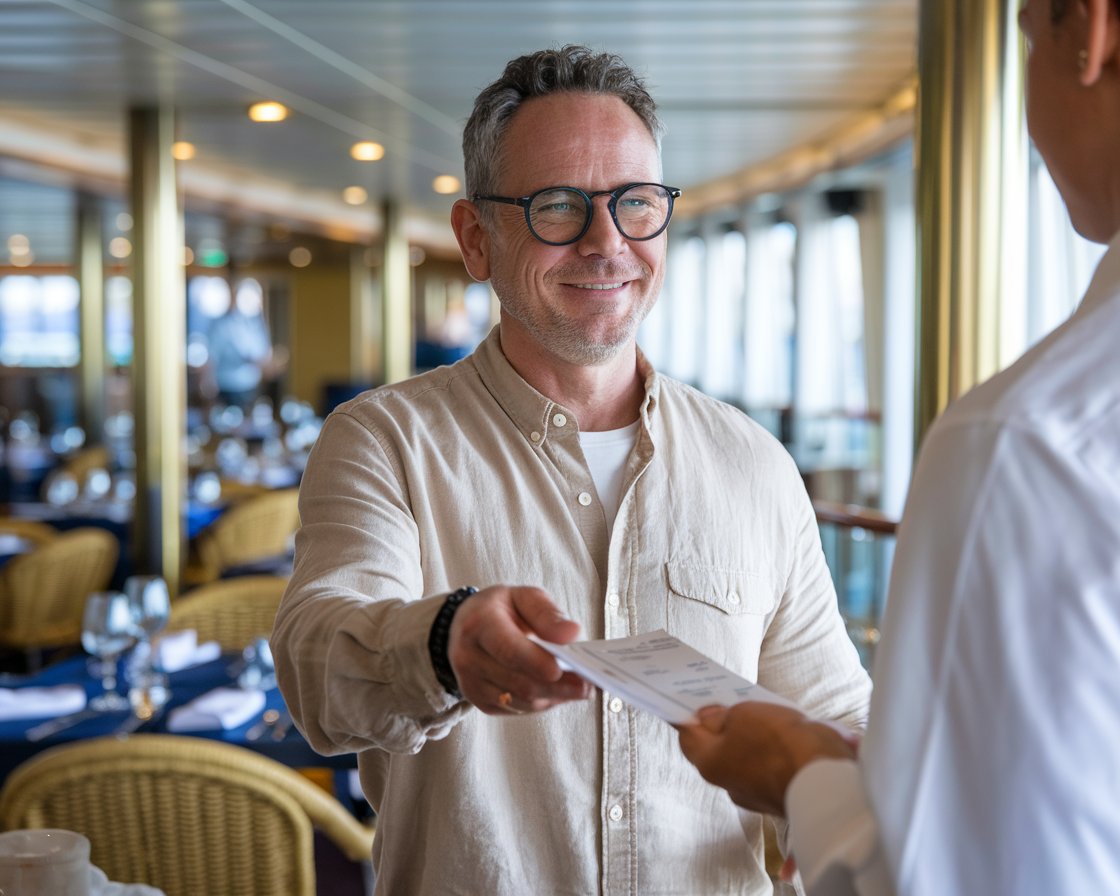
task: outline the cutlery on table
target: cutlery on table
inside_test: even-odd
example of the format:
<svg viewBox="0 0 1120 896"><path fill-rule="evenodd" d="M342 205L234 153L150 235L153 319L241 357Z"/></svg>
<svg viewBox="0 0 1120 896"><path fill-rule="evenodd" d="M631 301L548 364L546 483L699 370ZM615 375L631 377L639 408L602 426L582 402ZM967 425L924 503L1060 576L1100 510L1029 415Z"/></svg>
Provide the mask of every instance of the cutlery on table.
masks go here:
<svg viewBox="0 0 1120 896"><path fill-rule="evenodd" d="M263 714L260 720L251 727L246 734L246 740L251 741L259 740L266 733L280 720L280 714L277 710L271 709L267 709Z"/></svg>
<svg viewBox="0 0 1120 896"><path fill-rule="evenodd" d="M272 727L272 740L277 741L282 741L286 736L288 731L292 725L292 718L287 712L283 712Z"/></svg>
<svg viewBox="0 0 1120 896"><path fill-rule="evenodd" d="M43 722L31 728L26 732L26 736L29 741L35 742L51 736L67 728L100 714L100 709L86 706L83 710Z"/></svg>
<svg viewBox="0 0 1120 896"><path fill-rule="evenodd" d="M163 707L159 707L146 714L139 712L133 714L126 718L122 724L114 731L114 735L122 735L132 733L136 731L142 726L148 723L157 721L163 713Z"/></svg>

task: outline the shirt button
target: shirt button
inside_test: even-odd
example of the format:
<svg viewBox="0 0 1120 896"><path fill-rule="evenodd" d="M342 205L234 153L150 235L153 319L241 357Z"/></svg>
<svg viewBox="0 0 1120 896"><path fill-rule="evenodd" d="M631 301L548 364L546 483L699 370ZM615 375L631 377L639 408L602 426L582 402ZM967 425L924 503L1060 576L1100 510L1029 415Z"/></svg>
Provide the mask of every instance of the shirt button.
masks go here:
<svg viewBox="0 0 1120 896"><path fill-rule="evenodd" d="M623 811L621 807L616 804L609 809L609 818L613 821L619 821L623 815Z"/></svg>
<svg viewBox="0 0 1120 896"><path fill-rule="evenodd" d="M617 608L620 604L620 597L616 592L612 592L607 595L607 604L613 608Z"/></svg>
<svg viewBox="0 0 1120 896"><path fill-rule="evenodd" d="M541 434L537 431L533 431L530 435L531 440L535 443L540 442L541 438Z"/></svg>
<svg viewBox="0 0 1120 896"><path fill-rule="evenodd" d="M610 700L608 706L609 710L613 713L617 713L621 711L623 704L620 698L615 697Z"/></svg>
<svg viewBox="0 0 1120 896"><path fill-rule="evenodd" d="M732 591L728 593L726 598L728 603L732 605L738 605L740 602L740 597L736 592Z"/></svg>
<svg viewBox="0 0 1120 896"><path fill-rule="evenodd" d="M567 419L565 415L560 413L556 413L552 419L553 424L558 427L562 427L566 425Z"/></svg>
<svg viewBox="0 0 1120 896"><path fill-rule="evenodd" d="M592 502L592 498L590 494L586 492L581 492L578 496L578 502L583 506L589 506Z"/></svg>

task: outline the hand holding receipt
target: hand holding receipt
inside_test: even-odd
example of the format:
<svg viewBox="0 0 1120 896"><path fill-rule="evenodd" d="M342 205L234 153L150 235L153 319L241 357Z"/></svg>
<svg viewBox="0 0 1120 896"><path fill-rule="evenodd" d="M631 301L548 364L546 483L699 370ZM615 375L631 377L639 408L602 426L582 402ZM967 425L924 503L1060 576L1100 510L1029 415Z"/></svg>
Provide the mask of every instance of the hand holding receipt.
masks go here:
<svg viewBox="0 0 1120 896"><path fill-rule="evenodd" d="M696 721L696 712L705 706L718 705L730 706L745 701L758 701L793 706L790 702L731 671L663 630L624 638L576 642L560 645L533 638L540 646L554 655L559 663L599 687L675 725L686 724Z"/></svg>

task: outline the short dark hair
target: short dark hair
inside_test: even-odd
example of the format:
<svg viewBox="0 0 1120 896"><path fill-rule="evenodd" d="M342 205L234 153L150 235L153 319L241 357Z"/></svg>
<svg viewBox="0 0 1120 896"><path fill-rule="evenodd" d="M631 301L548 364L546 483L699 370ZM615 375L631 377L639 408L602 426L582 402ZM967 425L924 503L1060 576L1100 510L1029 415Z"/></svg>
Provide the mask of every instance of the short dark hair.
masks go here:
<svg viewBox="0 0 1120 896"><path fill-rule="evenodd" d="M508 63L501 77L484 89L477 98L463 134L463 147L466 181L466 195L471 196L496 192L501 162L501 143L515 112L526 99L564 92L578 92L616 96L637 114L659 147L663 128L656 114L656 106L643 81L619 56L607 53L595 53L585 46L570 45L557 49L548 49L521 56Z"/></svg>

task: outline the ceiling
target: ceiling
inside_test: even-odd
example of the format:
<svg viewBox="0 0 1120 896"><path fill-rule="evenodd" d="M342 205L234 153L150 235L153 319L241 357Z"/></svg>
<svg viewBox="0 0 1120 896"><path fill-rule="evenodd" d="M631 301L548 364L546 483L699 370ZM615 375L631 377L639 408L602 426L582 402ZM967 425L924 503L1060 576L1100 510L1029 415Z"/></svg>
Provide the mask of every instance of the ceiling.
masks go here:
<svg viewBox="0 0 1120 896"><path fill-rule="evenodd" d="M363 238L376 231L380 202L390 197L403 203L414 240L436 244L447 239L447 216L455 196L436 195L431 186L436 175L462 176L460 135L476 92L499 75L509 57L543 47L575 42L618 53L646 78L667 128L663 147L665 179L694 195L799 147L821 141L888 101L912 80L916 64L917 0L252 0L0 0L0 241L19 231L44 247L70 227L73 182L119 186L125 172L126 110L133 106L167 105L176 109L178 137L197 145L196 159L180 164L180 179L193 206L313 226L324 232ZM246 107L262 98L283 101L293 112L283 123L255 124L246 118ZM384 160L365 163L351 160L348 148L357 140L376 140L386 147ZM342 202L341 191L356 184L368 190L369 200L358 208Z"/></svg>

